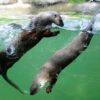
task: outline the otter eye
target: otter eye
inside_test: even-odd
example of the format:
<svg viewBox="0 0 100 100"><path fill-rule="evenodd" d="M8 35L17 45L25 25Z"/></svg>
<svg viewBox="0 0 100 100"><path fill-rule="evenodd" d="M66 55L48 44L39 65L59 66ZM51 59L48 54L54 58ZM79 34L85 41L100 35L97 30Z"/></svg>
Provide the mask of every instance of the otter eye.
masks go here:
<svg viewBox="0 0 100 100"><path fill-rule="evenodd" d="M57 15L54 15L54 17L57 17Z"/></svg>

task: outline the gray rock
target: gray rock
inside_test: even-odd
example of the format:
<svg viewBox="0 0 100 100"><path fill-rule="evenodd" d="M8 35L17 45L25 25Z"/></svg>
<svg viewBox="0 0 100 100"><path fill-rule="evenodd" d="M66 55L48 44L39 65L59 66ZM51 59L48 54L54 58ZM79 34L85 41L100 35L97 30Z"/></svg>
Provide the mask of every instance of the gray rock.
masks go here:
<svg viewBox="0 0 100 100"><path fill-rule="evenodd" d="M38 7L51 6L52 5L61 4L66 2L66 0L34 0L33 2L33 6Z"/></svg>

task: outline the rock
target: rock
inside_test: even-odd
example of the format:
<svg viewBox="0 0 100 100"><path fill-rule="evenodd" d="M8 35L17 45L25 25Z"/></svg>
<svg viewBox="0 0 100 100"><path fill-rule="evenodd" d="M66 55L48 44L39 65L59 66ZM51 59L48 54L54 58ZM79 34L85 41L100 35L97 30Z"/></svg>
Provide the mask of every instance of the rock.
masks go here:
<svg viewBox="0 0 100 100"><path fill-rule="evenodd" d="M46 3L50 3L61 2L65 2L65 0L33 0L36 2Z"/></svg>
<svg viewBox="0 0 100 100"><path fill-rule="evenodd" d="M61 4L66 2L66 0L35 0L31 3L33 3L33 6L38 7L51 6L52 5Z"/></svg>

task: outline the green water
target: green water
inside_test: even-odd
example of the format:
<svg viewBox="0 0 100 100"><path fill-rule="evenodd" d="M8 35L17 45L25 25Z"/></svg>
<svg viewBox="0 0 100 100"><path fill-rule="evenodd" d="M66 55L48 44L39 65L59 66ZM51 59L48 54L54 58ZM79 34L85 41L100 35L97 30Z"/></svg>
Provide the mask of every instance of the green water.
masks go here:
<svg viewBox="0 0 100 100"><path fill-rule="evenodd" d="M92 40L89 46L86 51L81 54L77 59L62 71L56 84L53 89L52 93L48 94L45 93L45 88L41 89L37 94L33 96L27 95L23 95L21 94L13 88L1 78L0 79L0 100L45 100L43 99L48 100L100 100L100 37L99 35L95 35ZM11 79L17 83L21 88L21 89L29 91L29 88L35 75L38 71L42 64L44 64L48 59L50 57L59 49L67 45L78 33L79 32L76 32L61 30L61 34L60 34L56 37L46 38L42 39L36 46L25 54L13 67L9 70L8 75Z"/></svg>

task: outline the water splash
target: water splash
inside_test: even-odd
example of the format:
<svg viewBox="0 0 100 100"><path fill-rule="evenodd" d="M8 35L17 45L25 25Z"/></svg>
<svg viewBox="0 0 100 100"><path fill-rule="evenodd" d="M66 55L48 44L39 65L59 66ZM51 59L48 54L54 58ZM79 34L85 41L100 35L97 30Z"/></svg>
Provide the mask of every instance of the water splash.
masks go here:
<svg viewBox="0 0 100 100"><path fill-rule="evenodd" d="M14 46L13 43L20 35L19 33L22 32L22 29L17 27L16 29L14 25L14 28L13 25L9 24L3 24L5 25L0 25L0 43L1 41L0 46L0 50L6 51L7 55L13 55L15 52L16 51Z"/></svg>
<svg viewBox="0 0 100 100"><path fill-rule="evenodd" d="M86 27L87 27L88 24L90 20L88 19L83 18L81 19L76 18L78 19L72 19L65 17L67 18L63 17L62 16L64 23L64 27L60 27L55 25L53 25L53 27L57 27L62 29L74 31L80 31L84 29ZM93 26L93 34L100 34L100 14L98 14L96 18L96 20Z"/></svg>
<svg viewBox="0 0 100 100"><path fill-rule="evenodd" d="M29 21L25 22L27 21L23 21L19 23L22 25L16 24L11 24L11 23L0 25L0 51L3 50L5 50L8 55L14 55L16 52L16 50L12 43L20 34L18 33L22 32L22 29L25 29L29 23ZM53 24L54 29L55 28L58 28L67 30L76 31L80 31L86 27L88 25L89 19L81 18L83 19L77 19L79 18L75 19L72 19L68 17L62 16L64 23L64 27L60 27ZM98 14L96 18L96 20L93 27L93 33L96 34L100 34L100 14Z"/></svg>

